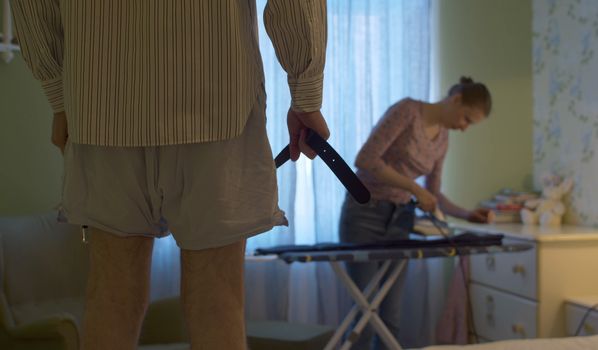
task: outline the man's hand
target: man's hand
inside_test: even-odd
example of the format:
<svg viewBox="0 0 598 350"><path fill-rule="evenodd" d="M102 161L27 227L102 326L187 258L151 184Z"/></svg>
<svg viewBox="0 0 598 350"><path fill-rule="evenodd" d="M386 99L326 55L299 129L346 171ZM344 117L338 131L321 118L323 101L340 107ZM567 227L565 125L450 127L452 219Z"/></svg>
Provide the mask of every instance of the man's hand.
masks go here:
<svg viewBox="0 0 598 350"><path fill-rule="evenodd" d="M311 159L315 159L316 153L306 144L305 140L308 128L313 130L325 140L329 139L330 133L325 120L320 111L310 112L296 112L290 109L289 109L287 117L287 122L290 139L289 145L291 161L297 161L301 152Z"/></svg>
<svg viewBox="0 0 598 350"><path fill-rule="evenodd" d="M52 129L51 142L60 149L61 153L64 154L64 150L68 137L68 131L66 115L64 112L60 112L54 114Z"/></svg>

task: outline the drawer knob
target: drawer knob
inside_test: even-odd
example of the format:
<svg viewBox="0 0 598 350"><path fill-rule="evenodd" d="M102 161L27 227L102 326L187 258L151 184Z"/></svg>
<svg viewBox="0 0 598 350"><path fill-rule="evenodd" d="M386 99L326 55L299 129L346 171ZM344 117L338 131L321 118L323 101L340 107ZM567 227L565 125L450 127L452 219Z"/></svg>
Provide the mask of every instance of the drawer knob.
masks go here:
<svg viewBox="0 0 598 350"><path fill-rule="evenodd" d="M512 329L513 333L515 333L520 335L523 337L525 337L525 329L523 325L519 324L514 324L513 326L512 324Z"/></svg>
<svg viewBox="0 0 598 350"><path fill-rule="evenodd" d="M490 270L495 270L495 260L494 256L490 255L489 254L486 258L486 265L489 271Z"/></svg>
<svg viewBox="0 0 598 350"><path fill-rule="evenodd" d="M524 276L526 271L524 266L520 264L517 264L513 266L512 270L514 274L522 274L520 275Z"/></svg>
<svg viewBox="0 0 598 350"><path fill-rule="evenodd" d="M486 298L486 311L487 319L489 322L491 317L493 320L494 305L494 299L491 295L487 295Z"/></svg>
<svg viewBox="0 0 598 350"><path fill-rule="evenodd" d="M584 322L583 328L585 332L587 335L591 335L595 334L595 330L593 326L590 324L586 322L585 324Z"/></svg>

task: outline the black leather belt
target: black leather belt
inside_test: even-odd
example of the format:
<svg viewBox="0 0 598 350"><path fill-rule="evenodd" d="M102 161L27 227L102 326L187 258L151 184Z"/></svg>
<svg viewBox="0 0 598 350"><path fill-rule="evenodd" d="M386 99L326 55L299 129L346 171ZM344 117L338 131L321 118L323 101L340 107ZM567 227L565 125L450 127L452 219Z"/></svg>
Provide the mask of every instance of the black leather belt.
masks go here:
<svg viewBox="0 0 598 350"><path fill-rule="evenodd" d="M328 142L311 129L308 129L306 142L326 164L332 171L356 201L362 204L369 202L370 198L370 192L363 184L352 170L342 158ZM275 158L275 164L277 169L290 159L290 152L288 144Z"/></svg>

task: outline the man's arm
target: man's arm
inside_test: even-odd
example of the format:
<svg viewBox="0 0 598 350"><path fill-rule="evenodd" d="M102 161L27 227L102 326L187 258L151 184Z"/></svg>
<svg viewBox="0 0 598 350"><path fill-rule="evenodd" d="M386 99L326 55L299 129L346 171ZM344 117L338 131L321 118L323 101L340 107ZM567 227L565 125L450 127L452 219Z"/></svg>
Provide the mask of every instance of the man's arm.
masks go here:
<svg viewBox="0 0 598 350"><path fill-rule="evenodd" d="M267 32L273 43L278 60L288 75L288 82L292 99L292 110L296 112L308 112L319 111L322 103L323 73L325 61L327 34L326 0L269 0L264 13L264 20Z"/></svg>
<svg viewBox="0 0 598 350"><path fill-rule="evenodd" d="M11 5L17 36L23 57L36 79L40 81L52 108L55 114L64 111L62 75L63 49L64 39L59 0L11 0Z"/></svg>
<svg viewBox="0 0 598 350"><path fill-rule="evenodd" d="M289 87L292 99L291 107L287 115L287 122L290 140L289 144L291 160L296 161L302 152L313 160L316 154L305 142L306 129L311 129L327 140L330 133L326 123L320 111L322 103L323 73L325 62L327 32L326 7L326 0L269 0L264 13L264 20L267 32L273 43L278 60L287 73Z"/></svg>

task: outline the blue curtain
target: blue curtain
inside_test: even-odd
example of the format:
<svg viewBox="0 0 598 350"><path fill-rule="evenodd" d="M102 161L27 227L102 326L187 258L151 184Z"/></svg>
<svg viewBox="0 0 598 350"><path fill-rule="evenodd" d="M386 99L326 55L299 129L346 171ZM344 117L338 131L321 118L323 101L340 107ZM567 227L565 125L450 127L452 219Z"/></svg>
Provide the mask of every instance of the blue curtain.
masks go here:
<svg viewBox="0 0 598 350"><path fill-rule="evenodd" d="M359 149L366 139L372 127L391 104L406 96L428 100L430 88L430 4L428 0L328 0L328 41L325 74L324 99L322 110L331 131L330 142L351 166ZM337 225L345 190L321 160L308 161L304 157L295 164L286 164L278 170L280 206L287 214L290 222L290 228L277 228L272 231L249 240L247 249L278 244L308 243L337 241ZM260 25L260 44L266 77L268 133L274 154L280 151L288 142L286 123L286 113L290 104L290 98L285 72L281 69L263 25ZM257 0L259 23L263 23L262 14L267 0Z"/></svg>
<svg viewBox="0 0 598 350"><path fill-rule="evenodd" d="M323 113L331 131L330 142L351 166L359 149L380 117L391 104L406 96L427 101L430 97L431 47L430 0L328 0L328 41L325 74ZM339 324L350 305L350 300L327 264L295 264L287 267L279 262L269 263L247 263L248 319L285 319L291 321L333 324ZM323 162L318 159L311 161L302 156L297 163L286 164L278 170L280 206L288 215L290 228L279 228L249 240L247 249L278 244L306 244L337 241L339 216L345 190ZM287 144L286 114L290 101L285 73L280 67L265 29L260 27L260 44L266 75L268 134L275 154ZM413 339L405 339L405 345L427 343L433 326L424 314L427 297L410 298L413 306L404 308L410 314L404 330ZM414 264L408 270L412 277L416 274L425 278L407 278L412 287L424 292L428 288L425 266ZM258 10L260 17L267 0L258 0Z"/></svg>

